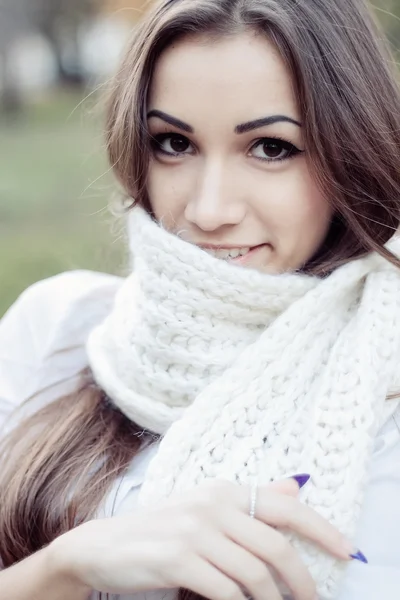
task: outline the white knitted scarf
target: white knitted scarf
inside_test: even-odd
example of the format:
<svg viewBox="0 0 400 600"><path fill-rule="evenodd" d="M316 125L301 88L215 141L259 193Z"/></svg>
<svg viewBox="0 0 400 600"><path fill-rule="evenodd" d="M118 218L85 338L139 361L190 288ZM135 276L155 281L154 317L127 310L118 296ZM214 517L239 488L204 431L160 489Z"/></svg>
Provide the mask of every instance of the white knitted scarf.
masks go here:
<svg viewBox="0 0 400 600"><path fill-rule="evenodd" d="M302 492L301 500L325 517L344 534L353 539L362 501L375 435L397 407L398 401L385 400L389 394L400 389L400 272L376 253L341 266L325 279L298 273L271 275L235 266L215 257L163 229L138 207L129 215L129 237L135 268L119 289L112 313L91 334L87 344L88 358L96 380L121 411L140 426L163 435L158 451L149 466L139 500L144 506L201 484L205 479L218 477L246 485L257 470L261 484L297 473L310 473L312 478ZM347 562L339 561L294 534L284 533L298 550L317 583L320 599L335 598ZM395 238L386 246L400 255L400 240Z"/></svg>

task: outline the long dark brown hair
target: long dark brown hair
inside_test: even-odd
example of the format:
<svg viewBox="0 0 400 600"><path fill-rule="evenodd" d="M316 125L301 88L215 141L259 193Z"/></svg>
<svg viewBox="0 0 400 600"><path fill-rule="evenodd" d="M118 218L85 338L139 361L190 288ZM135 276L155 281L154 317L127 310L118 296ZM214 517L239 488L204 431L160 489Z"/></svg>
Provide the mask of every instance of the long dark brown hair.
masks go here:
<svg viewBox="0 0 400 600"><path fill-rule="evenodd" d="M310 165L322 192L334 208L334 217L325 243L305 267L306 272L323 276L347 261L375 250L400 268L400 261L383 247L400 225L400 95L394 62L382 32L364 0L163 0L156 3L136 31L119 69L113 80L108 101L106 135L109 158L117 178L129 198L151 211L146 182L150 151L145 109L154 67L161 53L178 37L202 34L215 38L249 30L261 33L276 45L291 74L304 126L304 140ZM82 383L74 393L56 400L24 420L3 440L0 451L0 556L5 568L40 549L64 532L93 517L112 485L126 470L139 449L142 430L116 410L86 369L82 376Z"/></svg>

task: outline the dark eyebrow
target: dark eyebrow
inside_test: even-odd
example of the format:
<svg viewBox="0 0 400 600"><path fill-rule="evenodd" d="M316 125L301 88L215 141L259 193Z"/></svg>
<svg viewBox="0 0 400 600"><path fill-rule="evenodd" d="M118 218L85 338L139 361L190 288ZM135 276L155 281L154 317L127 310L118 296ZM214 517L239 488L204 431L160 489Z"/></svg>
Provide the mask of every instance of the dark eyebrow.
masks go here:
<svg viewBox="0 0 400 600"><path fill-rule="evenodd" d="M289 117L281 115L268 116L270 117L261 118L238 125L235 129L235 134L242 134L258 128L268 126L280 122L288 122L296 125L301 128L302 127L301 123ZM194 128L188 124L162 111L154 109L149 112L147 116L148 119L155 117L159 118L169 124L188 133L194 134Z"/></svg>
<svg viewBox="0 0 400 600"><path fill-rule="evenodd" d="M153 117L156 117L161 119L167 123L184 131L188 133L194 133L193 127L182 121L162 111L156 110L152 110L148 113L147 118L149 119Z"/></svg>
<svg viewBox="0 0 400 600"><path fill-rule="evenodd" d="M235 133L240 134L246 133L252 130L277 123L278 122L288 122L296 125L301 128L302 127L301 123L289 117L282 115L275 115L268 117L262 118L239 125L235 129Z"/></svg>

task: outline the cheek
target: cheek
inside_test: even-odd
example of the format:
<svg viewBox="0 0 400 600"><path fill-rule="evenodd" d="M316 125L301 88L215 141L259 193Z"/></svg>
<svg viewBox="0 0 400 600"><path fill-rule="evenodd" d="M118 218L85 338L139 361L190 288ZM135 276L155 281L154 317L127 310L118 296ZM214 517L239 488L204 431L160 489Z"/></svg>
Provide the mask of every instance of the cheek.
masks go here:
<svg viewBox="0 0 400 600"><path fill-rule="evenodd" d="M190 191L190 182L189 178L179 166L164 165L152 159L149 168L147 187L151 206L154 214L158 221L162 219L166 228L170 222L176 222L185 209L187 198Z"/></svg>
<svg viewBox="0 0 400 600"><path fill-rule="evenodd" d="M264 204L264 211L268 210L268 219L272 224L278 236L287 234L297 240L300 238L318 241L327 231L333 211L319 189L309 172L304 163L299 165L296 169L292 167L287 173L279 175L269 188L269 194L268 203Z"/></svg>
<svg viewBox="0 0 400 600"><path fill-rule="evenodd" d="M309 177L303 179L303 186L299 188L299 203L297 211L297 220L299 227L304 231L305 235L300 232L306 244L308 241L312 246L321 243L328 231L333 214L333 210L320 189L312 179Z"/></svg>

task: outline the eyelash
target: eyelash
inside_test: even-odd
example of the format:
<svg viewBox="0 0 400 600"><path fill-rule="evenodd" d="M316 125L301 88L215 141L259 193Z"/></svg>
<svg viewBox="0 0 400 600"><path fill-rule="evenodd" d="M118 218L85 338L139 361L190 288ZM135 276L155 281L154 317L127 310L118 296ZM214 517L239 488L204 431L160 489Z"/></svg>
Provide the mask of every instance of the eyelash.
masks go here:
<svg viewBox="0 0 400 600"><path fill-rule="evenodd" d="M253 156L255 159L265 163L274 163L292 159L304 152L300 150L294 145L280 137L264 137L257 140L251 147L250 151L263 144L270 142L275 143L277 142L281 149L287 150L288 154L281 158L270 159L257 157ZM172 132L170 133L164 133L151 137L151 144L152 148L155 153L160 153L166 156L177 158L186 154L185 152L177 153L168 152L161 148L161 144L166 140L176 138L187 141L191 146L191 142L185 136Z"/></svg>

